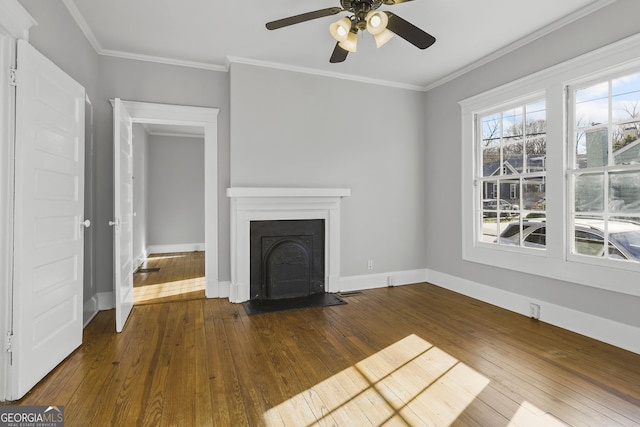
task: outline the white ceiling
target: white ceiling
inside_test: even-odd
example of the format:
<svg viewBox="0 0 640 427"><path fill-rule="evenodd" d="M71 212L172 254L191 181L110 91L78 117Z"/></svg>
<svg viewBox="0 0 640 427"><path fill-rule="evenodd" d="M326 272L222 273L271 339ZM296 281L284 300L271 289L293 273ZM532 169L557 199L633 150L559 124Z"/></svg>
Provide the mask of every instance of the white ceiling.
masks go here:
<svg viewBox="0 0 640 427"><path fill-rule="evenodd" d="M345 63L330 64L329 59L335 44L328 31L329 24L346 14L331 16L272 31L265 29L266 22L315 10L339 6L339 0L271 0L267 1L209 0L63 0L97 51L101 54L136 58L222 70L226 70L229 62L246 62L366 80L385 82L412 88L429 88L475 66L614 1L614 0L419 0L379 8L391 11L436 37L437 43L422 51L397 36L380 49L376 49L373 37L367 33L359 35L358 53L350 53Z"/></svg>

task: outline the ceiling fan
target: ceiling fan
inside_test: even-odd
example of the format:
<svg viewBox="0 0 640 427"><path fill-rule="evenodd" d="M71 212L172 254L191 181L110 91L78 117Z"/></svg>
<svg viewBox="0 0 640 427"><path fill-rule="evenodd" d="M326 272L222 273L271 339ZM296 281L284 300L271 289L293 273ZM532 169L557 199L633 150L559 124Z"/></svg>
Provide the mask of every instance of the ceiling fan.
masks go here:
<svg viewBox="0 0 640 427"><path fill-rule="evenodd" d="M333 7L305 13L266 23L266 29L272 30L344 12L349 12L353 15L344 17L330 25L329 30L331 34L337 42L330 59L331 63L344 62L349 52L355 52L357 44L357 35L359 31L367 31L374 36L377 47L381 47L396 34L420 49L426 49L437 41L434 37L412 24L391 12L377 10L382 5L395 5L413 0L340 0L341 7Z"/></svg>

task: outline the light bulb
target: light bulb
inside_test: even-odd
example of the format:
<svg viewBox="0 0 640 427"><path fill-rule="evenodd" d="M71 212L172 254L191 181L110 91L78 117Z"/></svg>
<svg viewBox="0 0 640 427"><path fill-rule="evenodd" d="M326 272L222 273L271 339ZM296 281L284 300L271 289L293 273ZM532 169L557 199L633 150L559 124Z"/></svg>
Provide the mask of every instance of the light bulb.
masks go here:
<svg viewBox="0 0 640 427"><path fill-rule="evenodd" d="M374 36L381 33L385 31L388 23L388 17L385 12L371 10L366 17L366 28L368 32Z"/></svg>

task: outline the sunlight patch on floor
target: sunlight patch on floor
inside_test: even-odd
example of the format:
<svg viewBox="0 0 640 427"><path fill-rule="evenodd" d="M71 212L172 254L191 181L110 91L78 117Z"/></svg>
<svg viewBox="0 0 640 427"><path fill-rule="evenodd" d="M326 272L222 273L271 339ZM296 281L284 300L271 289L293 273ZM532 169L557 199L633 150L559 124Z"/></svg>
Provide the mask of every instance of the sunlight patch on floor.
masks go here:
<svg viewBox="0 0 640 427"><path fill-rule="evenodd" d="M143 286L134 288L134 303L138 303L163 298L204 290L206 282L205 277L196 278Z"/></svg>
<svg viewBox="0 0 640 427"><path fill-rule="evenodd" d="M537 427L541 426L550 427L563 427L567 425L549 413L543 411L534 405L526 401L520 405L520 406L508 425L508 427Z"/></svg>
<svg viewBox="0 0 640 427"><path fill-rule="evenodd" d="M319 424L324 425L353 425L359 420L366 424L381 425L385 424L416 425L450 425L482 391L490 383L488 379L448 354L414 334L399 341L269 410L263 415L266 425L307 426Z"/></svg>

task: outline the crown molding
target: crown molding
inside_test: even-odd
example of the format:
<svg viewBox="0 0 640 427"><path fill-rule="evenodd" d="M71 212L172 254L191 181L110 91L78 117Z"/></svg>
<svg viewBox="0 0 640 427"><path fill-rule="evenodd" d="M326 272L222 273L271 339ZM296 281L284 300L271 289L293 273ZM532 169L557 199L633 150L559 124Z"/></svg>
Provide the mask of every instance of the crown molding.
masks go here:
<svg viewBox="0 0 640 427"><path fill-rule="evenodd" d="M617 1L615 0L597 0L589 5L550 24L460 69L424 86L402 83L310 68L234 56L226 56L224 65L139 54L114 50L103 49L97 39L79 11L73 0L62 0L65 5L87 39L99 55L179 66L224 72L228 72L232 63L244 64L341 79L416 91L427 92L474 70L514 51L567 25Z"/></svg>
<svg viewBox="0 0 640 427"><path fill-rule="evenodd" d="M617 0L597 0L589 5L550 24L484 57L440 79L433 82L422 88L423 91L429 91L493 61L557 30L600 9L613 3Z"/></svg>
<svg viewBox="0 0 640 427"><path fill-rule="evenodd" d="M396 82L364 77L315 69L265 61L232 56L227 56L228 69L234 63L250 65L262 67L309 74L327 77L354 81L403 89L417 91L424 91L424 88L418 85L413 85Z"/></svg>
<svg viewBox="0 0 640 427"><path fill-rule="evenodd" d="M106 56L150 62L158 63L166 65L170 65L201 69L217 71L227 72L228 68L223 65L194 61L190 61L156 56L139 54L121 51L104 49L98 53L103 56Z"/></svg>
<svg viewBox="0 0 640 427"><path fill-rule="evenodd" d="M72 17L76 22L80 29L83 33L96 52L100 54L102 50L101 46L90 27L75 4L73 0L62 0Z"/></svg>
<svg viewBox="0 0 640 427"><path fill-rule="evenodd" d="M28 40L29 38L29 31L32 26L37 25L36 21L24 8L17 0L10 0L8 1L0 1L0 29L4 30L14 38Z"/></svg>

